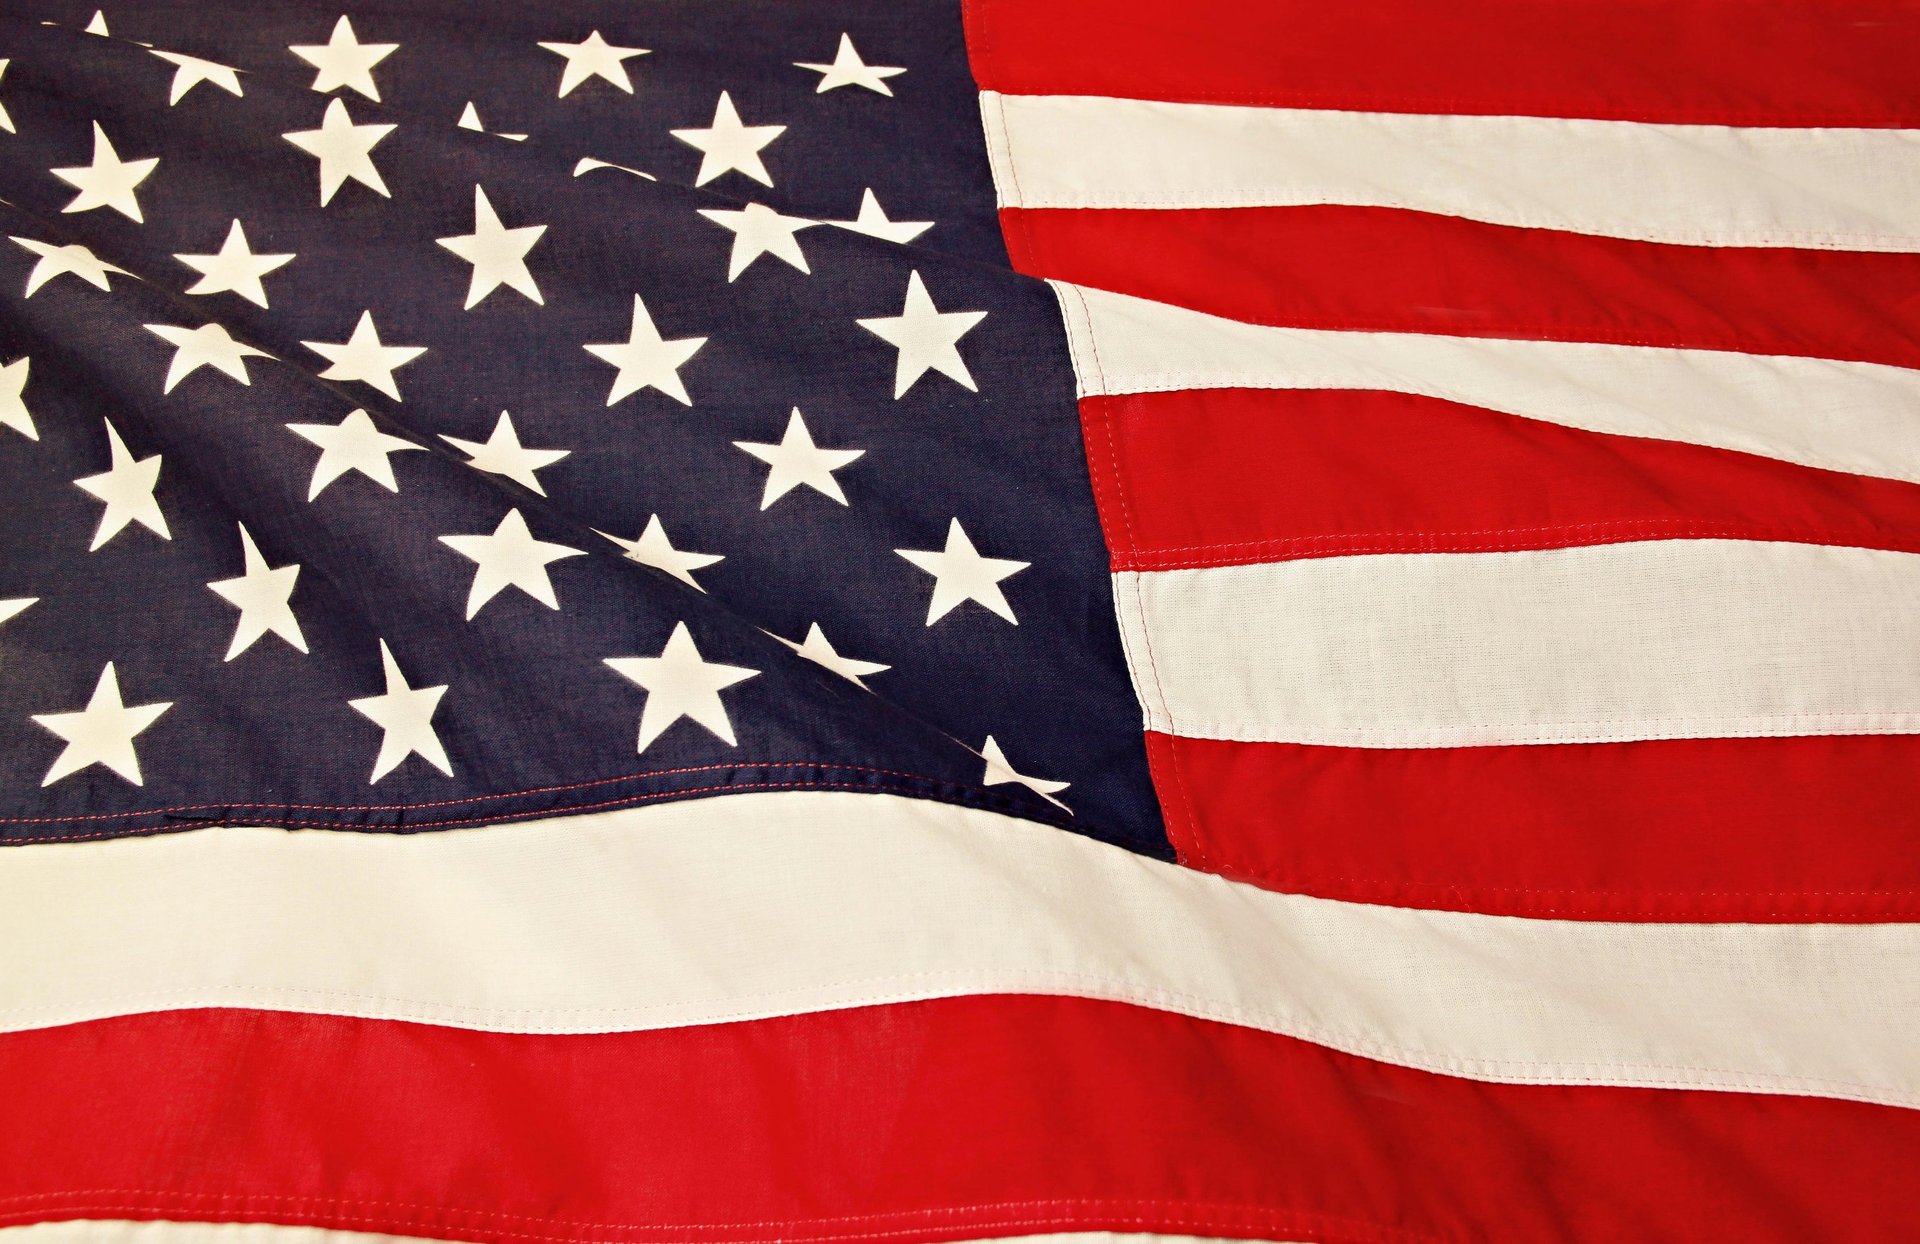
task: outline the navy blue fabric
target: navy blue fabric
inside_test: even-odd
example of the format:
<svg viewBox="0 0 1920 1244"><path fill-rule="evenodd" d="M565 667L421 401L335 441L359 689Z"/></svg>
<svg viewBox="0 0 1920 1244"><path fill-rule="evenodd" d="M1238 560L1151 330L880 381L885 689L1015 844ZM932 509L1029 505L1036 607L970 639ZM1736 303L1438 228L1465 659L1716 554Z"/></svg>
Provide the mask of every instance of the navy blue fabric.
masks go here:
<svg viewBox="0 0 1920 1244"><path fill-rule="evenodd" d="M170 0L109 9L110 39L80 33L93 6L15 0L0 23L0 97L18 132L0 137L0 234L84 245L127 272L105 293L67 275L22 298L36 255L0 239L0 362L32 357L26 397L40 441L0 428L0 596L42 599L0 627L0 832L11 842L162 830L214 821L408 831L746 787L886 789L1009 811L1169 858L1122 660L1058 312L1045 286L1007 271L954 3L357 3L348 11L360 40L401 45L374 70L383 103L341 91L355 122L398 125L372 152L392 199L350 181L321 208L315 159L280 136L318 127L328 104L288 45L325 43L341 9L308 3ZM723 693L738 747L683 719L640 755L635 730L647 693L606 667L604 657L654 656L682 621L707 659L762 671ZM695 213L747 199L801 215L847 220L870 186L893 218L937 222L911 246L822 226L800 233L811 276L765 256L729 284L730 233ZM174 703L136 742L144 786L97 766L42 787L63 742L30 718L84 707L105 662L114 661L127 704ZM989 313L959 345L979 393L934 373L894 400L895 350L854 321L897 314L916 270L941 310ZM549 566L558 613L511 588L464 620L473 567L439 537L489 532L516 507L539 538L588 551ZM346 702L382 692L379 640L386 640L413 686L448 685L434 721L455 771L444 776L415 756L370 785L381 730ZM303 566L292 601L311 654L268 636L226 663L236 612L205 585L241 574L236 522L251 530L269 564ZM931 579L892 550L940 548L956 516L984 553L1033 563L1003 583L1017 627L971 603L926 627ZM472 232L476 183L508 226L550 226L527 259L546 305L504 288L463 311L470 268L433 239ZM691 408L650 389L607 407L613 370L581 347L624 340L636 292L667 338L710 338L682 371ZM284 425L337 422L354 408L429 451L394 454L397 495L351 473L307 501L317 450ZM89 553L102 505L72 482L108 468L104 416L138 457L164 456L157 494L172 540L135 525ZM838 476L850 506L803 488L761 511L765 467L731 442L778 440L795 405L821 445L867 450ZM667 131L708 125L723 89L748 123L789 126L764 152L772 190L734 174L692 190L700 155ZM105 209L63 215L74 190L48 170L88 164L97 120L124 159L161 158L138 192L144 225ZM397 373L402 403L359 383L324 381L305 340L340 342L369 308L384 342L429 348ZM171 256L214 252L237 216L254 250L299 256L266 279L270 311L231 295L183 296L198 275ZM140 326L214 321L275 358L248 359L249 387L205 367L161 393L174 348ZM539 475L548 497L471 468L441 433L484 442L504 408L526 445L572 451ZM562 61L537 41L578 41L592 31L651 54L627 61L632 96L596 80L556 99ZM633 539L657 512L676 546L726 556L697 575L707 595L630 561L592 529ZM844 30L871 63L908 67L890 100L856 87L816 94L819 77L790 62L829 61ZM799 638L816 621L844 655L892 664L862 691L765 635ZM241 68L243 98L204 83L169 107L173 68L140 42ZM991 733L1020 772L1070 783L1067 814L1018 784L983 787L977 747ZM529 134L521 144L454 126L468 100L490 130ZM613 170L572 175L583 155L651 171L657 184Z"/></svg>

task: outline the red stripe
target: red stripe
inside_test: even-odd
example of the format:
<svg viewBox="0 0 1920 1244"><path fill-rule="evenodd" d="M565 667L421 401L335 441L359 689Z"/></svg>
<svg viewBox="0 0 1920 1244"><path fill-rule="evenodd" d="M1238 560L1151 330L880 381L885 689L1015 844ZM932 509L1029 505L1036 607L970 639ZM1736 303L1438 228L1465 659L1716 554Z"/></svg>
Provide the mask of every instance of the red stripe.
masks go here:
<svg viewBox="0 0 1920 1244"><path fill-rule="evenodd" d="M1678 5L1661 0L1340 0L1273 0L1175 5L1153 0L965 0L967 39L975 77L983 88L1012 93L1088 94L1187 101L1373 111L1532 115L1751 125L1914 126L1920 121L1920 10L1897 0L1716 0Z"/></svg>
<svg viewBox="0 0 1920 1244"><path fill-rule="evenodd" d="M1415 395L1348 390L1201 390L1084 398L1080 408L1103 521L1115 569L1163 569L1357 553L1519 550L1662 538L1749 538L1920 551L1920 485L1809 468L1746 454L1674 442L1594 433Z"/></svg>
<svg viewBox="0 0 1920 1244"><path fill-rule="evenodd" d="M1002 209L1002 225L1013 261L1020 270L1248 321L1301 327L1603 342L1828 357L1920 367L1920 254L1682 246L1504 226L1389 208L1315 206L1174 211Z"/></svg>
<svg viewBox="0 0 1920 1244"><path fill-rule="evenodd" d="M488 1240L936 1239L987 1232L1086 1229L1185 1231L1338 1241L1539 1240L1909 1240L1920 1237L1920 1202L1909 1194L1920 1112L1820 1099L1690 1091L1491 1085L1388 1066L1283 1038L1116 1004L1023 996L945 1000L644 1034L513 1036L377 1021L242 1011L167 1012L0 1036L0 1222L83 1216L253 1219Z"/></svg>
<svg viewBox="0 0 1920 1244"><path fill-rule="evenodd" d="M1204 740L1149 734L1148 741L1173 841L1184 863L1279 890L1371 903L1559 919L1776 922L1920 920L1920 837L1912 831L1920 798L1920 738L1906 735L1672 740L1623 743L1395 750Z"/></svg>

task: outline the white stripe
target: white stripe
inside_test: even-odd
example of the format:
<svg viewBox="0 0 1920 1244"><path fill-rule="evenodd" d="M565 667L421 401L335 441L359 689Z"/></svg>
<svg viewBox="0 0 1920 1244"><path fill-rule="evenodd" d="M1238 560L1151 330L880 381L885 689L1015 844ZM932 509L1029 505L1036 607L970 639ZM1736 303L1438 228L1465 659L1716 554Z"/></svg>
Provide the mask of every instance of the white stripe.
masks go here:
<svg viewBox="0 0 1920 1244"><path fill-rule="evenodd" d="M237 1006L390 1018L503 1031L573 1033L689 1025L946 996L1023 992L1109 999L1276 1032L1404 1066L1494 1081L1691 1087L1828 1096L1920 1106L1920 925L1677 925L1550 921L1359 905L1256 889L997 814L884 795L766 791L520 824L401 836L223 827L164 836L17 849L0 853L0 943L14 950L0 979L0 1025L14 1030L166 1008Z"/></svg>
<svg viewBox="0 0 1920 1244"><path fill-rule="evenodd" d="M98 1220L76 1219L0 1228L0 1242L7 1244L418 1244L422 1238L269 1223L154 1220ZM983 1239L978 1244L998 1244L1017 1240L1048 1244L1214 1244L1218 1237L1141 1233L1091 1232L1037 1233L1029 1235Z"/></svg>
<svg viewBox="0 0 1920 1244"><path fill-rule="evenodd" d="M985 94L980 104L1000 205L1045 208L1219 208L1332 204L1417 210L1494 223L1680 244L1888 251L1920 251L1920 131L1879 128L1757 128L1532 117L1373 113L1173 103L1086 96Z"/></svg>
<svg viewBox="0 0 1920 1244"><path fill-rule="evenodd" d="M1679 441L1751 453L1816 467L1920 482L1920 371L1880 364L1692 349L1260 326L1113 293L1053 281L1062 306L1081 394L1118 394L1206 388L1359 389L1418 394L1589 431Z"/></svg>
<svg viewBox="0 0 1920 1244"><path fill-rule="evenodd" d="M419 1244L425 1238L270 1223L149 1220L142 1221L73 1219L0 1228L0 1240L7 1244Z"/></svg>
<svg viewBox="0 0 1920 1244"><path fill-rule="evenodd" d="M1734 540L1672 540L1520 552L1365 555L1191 570L1115 574L1115 596L1139 695L1151 729L1193 737L1376 747L1433 747L1683 738L1920 732L1920 555L1880 550Z"/></svg>

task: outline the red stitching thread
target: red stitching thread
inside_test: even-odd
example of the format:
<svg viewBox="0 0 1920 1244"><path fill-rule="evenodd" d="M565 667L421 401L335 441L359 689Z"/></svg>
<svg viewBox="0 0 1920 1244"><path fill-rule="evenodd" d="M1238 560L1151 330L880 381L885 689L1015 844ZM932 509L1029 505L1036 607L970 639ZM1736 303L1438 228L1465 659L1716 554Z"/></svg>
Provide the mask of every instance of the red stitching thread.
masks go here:
<svg viewBox="0 0 1920 1244"><path fill-rule="evenodd" d="M973 1229L1055 1227L1061 1225L1286 1229L1320 1223L1345 1231L1347 1240L1436 1244L1439 1238L1426 1233L1306 1211L1243 1204L1146 1199L1053 1198L895 1211L884 1213L721 1223L606 1223L427 1204L312 1195L248 1194L192 1194L165 1190L103 1189L17 1196L0 1200L1 1205L55 1202L59 1210L39 1209L28 1213L135 1214L152 1212L156 1204L281 1207L282 1214L314 1214L330 1210L329 1223L396 1226L462 1223L507 1238L541 1241L581 1240L581 1231L609 1231L642 1238L668 1232L711 1233L734 1244L770 1244L794 1238L794 1230L826 1224L875 1224L920 1219L920 1226L889 1230L806 1232L802 1239L843 1240L895 1238L963 1226ZM719 1234L740 1228L784 1229L780 1235L753 1238L731 1237ZM487 1220L564 1228L565 1234L544 1233L488 1224ZM74 1199L97 1196L143 1198L132 1204L89 1203ZM351 1209L366 1211L410 1211L401 1222L373 1212L339 1213ZM992 1212L1024 1210L1051 1216L1025 1216ZM247 1212L243 1209L215 1208L216 1214ZM935 1219L947 1219L953 1225L942 1227ZM1080 1208L1079 1216L1060 1212Z"/></svg>

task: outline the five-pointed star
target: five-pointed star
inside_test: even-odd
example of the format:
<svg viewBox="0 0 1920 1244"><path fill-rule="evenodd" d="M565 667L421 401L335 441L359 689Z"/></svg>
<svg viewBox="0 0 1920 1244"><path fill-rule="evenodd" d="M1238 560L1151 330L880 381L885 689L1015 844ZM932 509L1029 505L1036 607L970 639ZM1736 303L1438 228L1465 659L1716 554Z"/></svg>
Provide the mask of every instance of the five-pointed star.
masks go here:
<svg viewBox="0 0 1920 1244"><path fill-rule="evenodd" d="M39 437L24 400L24 390L29 373L30 359L24 356L0 367L0 425L14 429L31 440L37 441Z"/></svg>
<svg viewBox="0 0 1920 1244"><path fill-rule="evenodd" d="M110 32L103 11L96 9L83 30L84 33L105 37L110 37Z"/></svg>
<svg viewBox="0 0 1920 1244"><path fill-rule="evenodd" d="M34 715L33 720L67 743L44 777L43 787L95 764L103 765L134 785L143 784L133 740L173 706L169 701L127 707L123 702L114 665L108 661L102 671L86 707L80 711Z"/></svg>
<svg viewBox="0 0 1920 1244"><path fill-rule="evenodd" d="M349 179L359 182L386 198L391 195L370 155L372 149L397 127L392 124L353 125L344 101L336 97L330 100L319 129L286 133L283 138L319 159L320 204L326 206L338 189Z"/></svg>
<svg viewBox="0 0 1920 1244"><path fill-rule="evenodd" d="M941 552L901 549L893 550L917 567L936 577L925 625L930 627L962 603L972 600L1010 622L1019 623L999 585L1001 581L1031 566L1030 562L986 557L978 552L958 520L954 517L950 522L945 548Z"/></svg>
<svg viewBox="0 0 1920 1244"><path fill-rule="evenodd" d="M3 105L0 105L0 131L11 133L16 132L10 116ZM0 58L0 76L3 76L10 62L10 58Z"/></svg>
<svg viewBox="0 0 1920 1244"><path fill-rule="evenodd" d="M812 623L803 642L795 643L778 635L772 636L803 657L867 690L861 678L891 669L890 665L859 660L844 656L836 651L818 623Z"/></svg>
<svg viewBox="0 0 1920 1244"><path fill-rule="evenodd" d="M773 183L758 153L787 129L783 125L743 126L727 91L719 95L712 124L706 128L675 129L669 132L675 137L701 151L704 157L694 183L696 187L704 185L729 171L736 171L770 188Z"/></svg>
<svg viewBox="0 0 1920 1244"><path fill-rule="evenodd" d="M110 468L107 472L75 480L76 485L106 504L89 549L94 552L103 546L130 522L137 522L164 539L171 539L167 524L154 495L162 462L160 454L136 461L111 423L106 422L110 453Z"/></svg>
<svg viewBox="0 0 1920 1244"><path fill-rule="evenodd" d="M447 685L422 688L410 688L384 640L380 641L380 650L386 690L382 695L350 700L348 705L374 722L385 732L368 784L376 783L411 755L416 754L442 773L451 776L452 768L431 721Z"/></svg>
<svg viewBox="0 0 1920 1244"><path fill-rule="evenodd" d="M485 130L473 101L468 101L456 123L458 128L483 133L513 141L524 141L528 136L527 134L501 133Z"/></svg>
<svg viewBox="0 0 1920 1244"><path fill-rule="evenodd" d="M177 348L163 384L163 393L170 393L179 381L202 366L211 366L245 385L251 384L243 360L249 356L271 357L263 351L233 339L222 325L216 322L193 328L153 324L143 326Z"/></svg>
<svg viewBox="0 0 1920 1244"><path fill-rule="evenodd" d="M17 598L0 600L0 623L3 623L18 615L37 602L39 598L28 598Z"/></svg>
<svg viewBox="0 0 1920 1244"><path fill-rule="evenodd" d="M91 165L53 169L52 174L76 188L78 195L61 211L71 213L109 207L138 223L144 222L134 189L158 166L158 158L121 161L99 122L93 122L93 154Z"/></svg>
<svg viewBox="0 0 1920 1244"><path fill-rule="evenodd" d="M466 616L470 621L488 601L507 587L516 587L552 610L560 608L546 568L553 561L583 555L584 551L534 538L518 508L509 511L490 535L443 535L440 541L477 564L467 603Z"/></svg>
<svg viewBox="0 0 1920 1244"><path fill-rule="evenodd" d="M546 495L534 472L569 456L570 451L525 448L520 442L509 413L503 409L489 439L483 443L441 434L443 439L468 454L468 464L476 469L504 476L542 496Z"/></svg>
<svg viewBox="0 0 1920 1244"><path fill-rule="evenodd" d="M348 340L343 343L304 341L303 345L326 358L331 366L318 374L321 379L364 382L398 402L402 400L392 372L426 353L426 347L408 346L386 346L381 343L370 311L363 311Z"/></svg>
<svg viewBox="0 0 1920 1244"><path fill-rule="evenodd" d="M993 736L988 735L979 753L986 763L982 785L992 785L1012 783L1023 785L1047 801L1072 814L1067 805L1054 795L1058 792L1068 789L1071 783L1052 781L1021 774L1012 767Z"/></svg>
<svg viewBox="0 0 1920 1244"><path fill-rule="evenodd" d="M762 204L749 204L741 210L717 209L699 209L700 215L734 233L729 262L728 281L732 282L760 256L770 254L804 273L810 273L810 269L796 238L797 231L817 225L818 221L786 216Z"/></svg>
<svg viewBox="0 0 1920 1244"><path fill-rule="evenodd" d="M723 561L725 556L678 549L673 547L657 514L651 516L641 536L636 540L629 541L602 531L595 531L622 548L626 559L663 571L699 591L706 590L694 580L691 572Z"/></svg>
<svg viewBox="0 0 1920 1244"><path fill-rule="evenodd" d="M321 448L322 452L314 467L308 498L311 503L330 483L350 471L357 471L391 492L399 491L390 457L393 452L425 449L405 439L380 432L365 410L353 410L338 425L316 424L287 424L288 429Z"/></svg>
<svg viewBox="0 0 1920 1244"><path fill-rule="evenodd" d="M886 96L892 96L891 88L883 80L907 72L903 67L874 66L866 64L855 49L849 34L842 33L835 58L831 64L794 62L795 66L822 74L815 93L823 93L843 86L856 85Z"/></svg>
<svg viewBox="0 0 1920 1244"><path fill-rule="evenodd" d="M797 486L810 487L844 506L848 501L833 474L864 455L865 450L831 450L817 447L800 411L796 406L792 411L781 442L777 444L735 441L734 446L770 465L760 508L762 512Z"/></svg>
<svg viewBox="0 0 1920 1244"><path fill-rule="evenodd" d="M642 753L673 724L684 717L694 721L731 746L738 743L718 692L759 674L757 670L703 661L685 622L676 625L659 657L606 658L604 663L648 692L639 727L637 751Z"/></svg>
<svg viewBox="0 0 1920 1244"><path fill-rule="evenodd" d="M988 316L985 311L938 312L917 270L910 275L902 314L896 316L859 319L858 324L898 348L894 398L899 399L929 370L937 371L959 382L970 391L978 388L957 348L958 341Z"/></svg>
<svg viewBox="0 0 1920 1244"><path fill-rule="evenodd" d="M911 242L936 222L930 221L896 221L889 219L870 187L864 190L857 217L849 221L828 221L824 223L898 244Z"/></svg>
<svg viewBox="0 0 1920 1244"><path fill-rule="evenodd" d="M475 185L475 225L473 233L436 239L438 244L474 266L464 308L471 309L497 287L504 285L522 294L537 304L544 305L544 300L526 265L525 256L546 231L546 225L505 228L495 212L481 186Z"/></svg>
<svg viewBox="0 0 1920 1244"><path fill-rule="evenodd" d="M86 246L75 243L58 246L28 238L10 235L12 241L39 256L27 279L24 297L31 297L39 288L58 275L72 274L101 290L109 290L108 273L132 275L125 270L101 260Z"/></svg>
<svg viewBox="0 0 1920 1244"><path fill-rule="evenodd" d="M175 65L176 69L171 83L169 106L175 105L195 86L202 82L210 83L235 96L243 96L237 69L212 61L184 54L149 48L152 54Z"/></svg>
<svg viewBox="0 0 1920 1244"><path fill-rule="evenodd" d="M301 568L297 563L271 569L244 525L239 525L244 564L243 574L239 577L211 582L206 586L241 611L225 660L230 662L268 633L276 634L301 653L308 653L308 646L290 606L290 597Z"/></svg>
<svg viewBox="0 0 1920 1244"><path fill-rule="evenodd" d="M585 350L618 369L606 404L610 406L641 389L653 387L684 405L691 405L691 400L677 372L709 339L703 337L663 340L640 295L635 294L629 338L625 343L587 344Z"/></svg>
<svg viewBox="0 0 1920 1244"><path fill-rule="evenodd" d="M349 88L376 102L381 99L372 76L372 68L398 48L399 44L363 44L358 41L348 18L342 14L333 29L328 43L323 45L292 45L289 50L318 69L311 90L326 94L343 87Z"/></svg>
<svg viewBox="0 0 1920 1244"><path fill-rule="evenodd" d="M632 95L633 89L623 60L648 53L649 49L608 44L597 29L579 43L540 42L538 46L565 57L566 63L558 89L558 97L563 98L580 85L597 76L624 92Z"/></svg>
<svg viewBox="0 0 1920 1244"><path fill-rule="evenodd" d="M263 308L269 304L260 278L296 258L294 254L257 254L252 252L240 221L235 218L219 251L214 254L176 254L174 258L201 273L201 279L184 292L195 295L231 292Z"/></svg>

